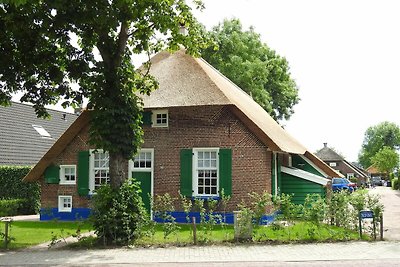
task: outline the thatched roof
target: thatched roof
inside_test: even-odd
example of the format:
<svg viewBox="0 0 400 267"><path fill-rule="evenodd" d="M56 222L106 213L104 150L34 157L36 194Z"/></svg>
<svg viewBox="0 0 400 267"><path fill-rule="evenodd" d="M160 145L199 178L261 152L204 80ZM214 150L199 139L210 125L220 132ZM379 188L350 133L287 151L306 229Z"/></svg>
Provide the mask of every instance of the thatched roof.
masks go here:
<svg viewBox="0 0 400 267"><path fill-rule="evenodd" d="M259 105L246 93L201 58L194 58L186 54L183 49L173 54L166 52L161 52L152 58L151 73L159 81L160 87L149 96L143 96L144 108L162 108L180 106L231 105L235 107L235 112L260 139L265 141L267 146L272 150L277 151L299 154L305 154L306 148L290 135Z"/></svg>

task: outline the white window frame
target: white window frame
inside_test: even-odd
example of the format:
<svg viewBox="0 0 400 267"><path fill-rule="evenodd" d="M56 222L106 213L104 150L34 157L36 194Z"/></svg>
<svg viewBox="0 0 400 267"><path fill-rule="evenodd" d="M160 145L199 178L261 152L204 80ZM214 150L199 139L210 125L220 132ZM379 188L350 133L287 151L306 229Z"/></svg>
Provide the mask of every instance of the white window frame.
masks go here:
<svg viewBox="0 0 400 267"><path fill-rule="evenodd" d="M347 173L346 176L347 179L350 179L355 177L354 174L355 173Z"/></svg>
<svg viewBox="0 0 400 267"><path fill-rule="evenodd" d="M72 185L76 184L76 169L77 171L76 165L60 165L60 184L65 185ZM72 180L66 180L65 177L65 169L68 168L74 168L74 172L73 174L75 178L75 179L71 181Z"/></svg>
<svg viewBox="0 0 400 267"><path fill-rule="evenodd" d="M335 162L330 162L329 165L331 167L337 167L337 163Z"/></svg>
<svg viewBox="0 0 400 267"><path fill-rule="evenodd" d="M72 196L64 195L59 195L58 198L58 211L61 212L72 212L72 207L73 205L72 200ZM70 200L70 207L65 207L64 204L65 203L64 200L68 200L66 199Z"/></svg>
<svg viewBox="0 0 400 267"><path fill-rule="evenodd" d="M154 154L154 149L148 149L144 148L140 150L139 150L133 159L128 163L131 164L129 168L135 171L151 171L153 170ZM139 163L139 167L135 167L135 158L136 160L139 155L139 159L141 159L140 157L140 153L145 153L145 159L147 159L147 155L150 154L150 158L151 166L149 167L140 167L140 161Z"/></svg>
<svg viewBox="0 0 400 267"><path fill-rule="evenodd" d="M213 147L209 148L193 148L192 153L193 151L192 172L192 184L193 196L196 197L218 197L219 195L220 172L219 167L219 148L216 148ZM199 194L198 191L198 170L201 170L199 169L208 170L216 170L217 172L216 194L205 194L203 191L203 194ZM216 167L198 167L198 152L216 152Z"/></svg>
<svg viewBox="0 0 400 267"><path fill-rule="evenodd" d="M90 153L89 162L89 190L89 194L94 194L95 186L95 172L96 170L94 166L94 154L97 153L104 153L102 149L92 149L88 152ZM104 169L108 171L109 171L109 167L103 167L98 169Z"/></svg>
<svg viewBox="0 0 400 267"><path fill-rule="evenodd" d="M152 110L152 127L158 127L163 128L161 127L167 128L169 123L169 117L168 110L164 109L162 110ZM166 123L157 123L157 115L162 115L165 114L166 116Z"/></svg>

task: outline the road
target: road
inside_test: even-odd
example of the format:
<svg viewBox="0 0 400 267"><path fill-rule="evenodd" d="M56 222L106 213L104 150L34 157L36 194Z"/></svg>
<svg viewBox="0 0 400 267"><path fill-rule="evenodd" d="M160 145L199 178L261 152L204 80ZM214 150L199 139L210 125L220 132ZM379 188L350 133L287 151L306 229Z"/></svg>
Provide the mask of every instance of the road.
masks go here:
<svg viewBox="0 0 400 267"><path fill-rule="evenodd" d="M384 230L384 240L393 240L400 241L400 191L396 190L393 190L389 187L378 186L373 189L369 189L369 192L373 194L377 194L381 196L381 201L384 205L383 222Z"/></svg>

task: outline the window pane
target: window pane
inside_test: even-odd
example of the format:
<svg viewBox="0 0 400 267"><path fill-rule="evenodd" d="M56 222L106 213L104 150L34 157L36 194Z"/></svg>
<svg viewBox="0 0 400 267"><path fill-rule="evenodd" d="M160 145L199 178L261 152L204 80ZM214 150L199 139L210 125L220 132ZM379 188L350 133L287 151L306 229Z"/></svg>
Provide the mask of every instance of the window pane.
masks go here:
<svg viewBox="0 0 400 267"><path fill-rule="evenodd" d="M208 160L204 160L204 167L210 167L210 161Z"/></svg>
<svg viewBox="0 0 400 267"><path fill-rule="evenodd" d="M203 159L203 152L198 152L198 157L199 159Z"/></svg>
<svg viewBox="0 0 400 267"><path fill-rule="evenodd" d="M211 167L217 168L215 167L217 167L216 162L216 160L211 160Z"/></svg>
<svg viewBox="0 0 400 267"><path fill-rule="evenodd" d="M204 190L203 192L203 187L199 187L198 190L198 194L203 194Z"/></svg>
<svg viewBox="0 0 400 267"><path fill-rule="evenodd" d="M200 186L204 185L204 179L198 179L198 185L202 185Z"/></svg>
<svg viewBox="0 0 400 267"><path fill-rule="evenodd" d="M217 184L217 180L216 179L212 179L211 181L211 185L216 186Z"/></svg>
<svg viewBox="0 0 400 267"><path fill-rule="evenodd" d="M217 188L216 187L212 187L211 190L211 194L217 194Z"/></svg>
<svg viewBox="0 0 400 267"><path fill-rule="evenodd" d="M202 168L204 164L203 165L203 160L198 160L198 167Z"/></svg>
<svg viewBox="0 0 400 267"><path fill-rule="evenodd" d="M211 152L211 159L216 159L216 152Z"/></svg>
<svg viewBox="0 0 400 267"><path fill-rule="evenodd" d="M210 189L211 188L207 187L205 189L205 194L210 194Z"/></svg>

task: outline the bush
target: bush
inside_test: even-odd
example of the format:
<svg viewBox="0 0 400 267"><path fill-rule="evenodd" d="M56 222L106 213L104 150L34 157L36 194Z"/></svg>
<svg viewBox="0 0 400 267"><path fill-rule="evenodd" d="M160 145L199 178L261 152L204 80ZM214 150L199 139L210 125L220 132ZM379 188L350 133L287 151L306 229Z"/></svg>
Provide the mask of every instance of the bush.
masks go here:
<svg viewBox="0 0 400 267"><path fill-rule="evenodd" d="M0 217L10 216L14 216L20 214L19 212L21 207L25 204L26 200L22 199L7 199L5 200L0 200Z"/></svg>
<svg viewBox="0 0 400 267"><path fill-rule="evenodd" d="M21 202L18 210L18 214L35 214L39 211L40 201L40 185L36 182L22 182L22 180L29 171L30 171L31 167L9 166L0 166L0 200L19 199L24 199L25 201Z"/></svg>
<svg viewBox="0 0 400 267"><path fill-rule="evenodd" d="M140 195L140 185L134 178L126 180L119 189L113 189L108 185L104 185L96 191L97 193L93 198L93 207L90 219L92 221L95 232L99 239L105 245L127 245L137 239L141 235L143 226L149 218Z"/></svg>
<svg viewBox="0 0 400 267"><path fill-rule="evenodd" d="M398 178L394 178L392 181L392 188L396 190L399 190L400 188L399 180Z"/></svg>

